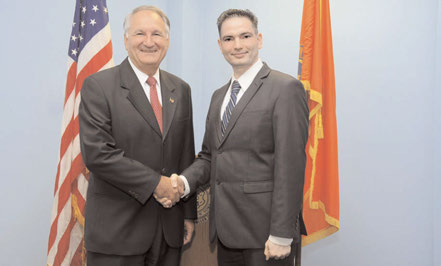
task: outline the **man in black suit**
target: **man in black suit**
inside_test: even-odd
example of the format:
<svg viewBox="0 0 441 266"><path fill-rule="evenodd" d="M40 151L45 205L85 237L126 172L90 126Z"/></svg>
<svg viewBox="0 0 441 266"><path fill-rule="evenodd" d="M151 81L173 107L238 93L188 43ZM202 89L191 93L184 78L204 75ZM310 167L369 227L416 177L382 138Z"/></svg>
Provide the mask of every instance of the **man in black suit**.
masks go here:
<svg viewBox="0 0 441 266"><path fill-rule="evenodd" d="M218 19L219 45L221 51L233 70L232 78L227 84L213 93L206 121L206 129L201 152L194 163L182 173L179 183L180 192L186 190L186 195L194 193L199 186L209 182L211 189L210 222L210 239L218 242L218 266L254 265L293 265L296 244L300 239L300 233L306 233L302 217L304 174L306 162L305 148L308 136L308 108L306 94L301 82L286 74L271 69L260 60L258 52L262 45L262 35L257 28L257 19L253 13L248 10L231 9L222 13Z"/></svg>
<svg viewBox="0 0 441 266"><path fill-rule="evenodd" d="M88 266L137 265L155 265L174 266L179 265L181 245L190 241L194 229L193 221L196 217L196 202L194 197L185 202L180 202L173 206L179 199L180 195L168 176L173 173L179 173L194 161L194 146L191 97L189 85L178 77L159 69L159 65L165 56L169 46L169 19L160 9L150 6L142 6L135 9L126 18L124 24L125 34L124 39L128 57L118 66L95 74L86 79L82 88L79 112L81 150L84 162L91 173L87 195L85 231L85 244L86 245ZM171 199L170 204L164 207L154 199L166 197ZM184 226L186 233L184 240Z"/></svg>

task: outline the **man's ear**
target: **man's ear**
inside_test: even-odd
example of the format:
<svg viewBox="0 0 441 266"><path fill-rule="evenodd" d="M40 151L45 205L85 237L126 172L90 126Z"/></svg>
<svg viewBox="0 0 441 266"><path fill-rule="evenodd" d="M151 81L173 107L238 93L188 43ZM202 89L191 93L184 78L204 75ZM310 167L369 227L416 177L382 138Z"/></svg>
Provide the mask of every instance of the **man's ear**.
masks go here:
<svg viewBox="0 0 441 266"><path fill-rule="evenodd" d="M263 41L263 37L262 33L258 33L257 37L258 43L258 48L261 49L262 47Z"/></svg>
<svg viewBox="0 0 441 266"><path fill-rule="evenodd" d="M219 48L222 50L221 45L221 40L219 39L217 40Z"/></svg>
<svg viewBox="0 0 441 266"><path fill-rule="evenodd" d="M125 48L128 52L128 48L127 45L128 47L127 41L128 43L128 36L127 38L128 34L125 33L123 37L124 38L124 42Z"/></svg>

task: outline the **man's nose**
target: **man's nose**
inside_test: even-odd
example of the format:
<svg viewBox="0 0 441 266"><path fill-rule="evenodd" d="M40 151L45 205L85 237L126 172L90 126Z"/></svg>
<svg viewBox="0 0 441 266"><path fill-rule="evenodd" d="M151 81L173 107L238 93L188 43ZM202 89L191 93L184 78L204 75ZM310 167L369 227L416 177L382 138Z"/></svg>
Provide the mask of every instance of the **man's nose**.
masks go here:
<svg viewBox="0 0 441 266"><path fill-rule="evenodd" d="M240 50L242 47L242 43L240 39L238 38L234 40L234 47L236 50Z"/></svg>
<svg viewBox="0 0 441 266"><path fill-rule="evenodd" d="M154 44L153 39L151 35L146 35L143 41L143 43L144 45L149 47L153 45Z"/></svg>

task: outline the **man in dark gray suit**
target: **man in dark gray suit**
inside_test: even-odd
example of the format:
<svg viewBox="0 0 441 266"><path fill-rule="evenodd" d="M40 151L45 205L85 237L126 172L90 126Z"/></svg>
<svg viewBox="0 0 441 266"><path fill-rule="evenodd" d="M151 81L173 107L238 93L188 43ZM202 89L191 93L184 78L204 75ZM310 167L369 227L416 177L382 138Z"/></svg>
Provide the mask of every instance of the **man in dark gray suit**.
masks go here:
<svg viewBox="0 0 441 266"><path fill-rule="evenodd" d="M91 171L87 196L85 223L85 244L87 251L87 261L89 266L112 266L155 265L174 266L179 265L181 246L190 241L194 229L193 221L196 217L195 197L171 207L181 197L168 176L175 172L179 173L194 161L194 147L191 96L189 85L179 78L158 68L169 47L169 19L160 9L150 6L141 6L128 15L124 23L125 34L124 39L128 57L118 66L95 74L86 79L82 88L79 112L81 150L85 165ZM154 199L165 197L172 199L166 209Z"/></svg>
<svg viewBox="0 0 441 266"><path fill-rule="evenodd" d="M227 10L218 17L219 46L225 58L233 69L232 78L226 85L214 92L206 121L206 129L201 152L194 163L182 173L179 188L185 195L194 193L199 186L209 182L211 189L210 222L210 237L212 241L218 240L218 266L230 265L293 265L295 251L293 249L300 239L300 233L306 233L302 217L303 188L306 159L305 148L308 136L308 118L309 114L305 90L300 82L291 76L271 69L259 59L258 51L262 46L262 35L257 28L257 18L248 10Z"/></svg>

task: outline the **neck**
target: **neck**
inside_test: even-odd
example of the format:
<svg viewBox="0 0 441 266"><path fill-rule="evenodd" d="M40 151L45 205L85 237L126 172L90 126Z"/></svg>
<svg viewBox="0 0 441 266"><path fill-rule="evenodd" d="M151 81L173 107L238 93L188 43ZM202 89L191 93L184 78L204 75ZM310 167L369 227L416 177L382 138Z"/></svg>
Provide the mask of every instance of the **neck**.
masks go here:
<svg viewBox="0 0 441 266"><path fill-rule="evenodd" d="M250 65L242 66L233 66L233 75L235 79L238 79L255 64L258 60L258 58L256 58L254 62Z"/></svg>
<svg viewBox="0 0 441 266"><path fill-rule="evenodd" d="M158 70L158 66L147 66L149 67L145 67L141 69L140 70L149 76L153 76L157 71Z"/></svg>
<svg viewBox="0 0 441 266"><path fill-rule="evenodd" d="M250 67L247 68L243 67L233 67L233 75L236 80L240 78L249 68L250 70Z"/></svg>
<svg viewBox="0 0 441 266"><path fill-rule="evenodd" d="M137 68L140 71L148 75L149 76L153 76L157 71L159 67L159 64L155 65L151 64L152 65L144 65L139 63L135 60L134 60L129 56L130 61L132 65L133 66Z"/></svg>

